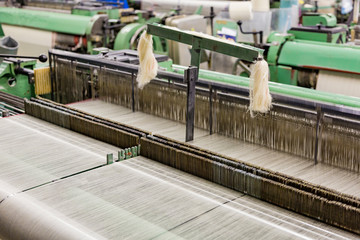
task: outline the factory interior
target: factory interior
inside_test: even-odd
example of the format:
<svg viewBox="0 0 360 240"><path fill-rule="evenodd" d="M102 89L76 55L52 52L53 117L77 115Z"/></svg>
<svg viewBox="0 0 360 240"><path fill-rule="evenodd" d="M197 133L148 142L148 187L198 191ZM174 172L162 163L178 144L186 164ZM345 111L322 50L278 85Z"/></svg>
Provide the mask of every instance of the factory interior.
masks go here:
<svg viewBox="0 0 360 240"><path fill-rule="evenodd" d="M0 239L277 239L360 239L360 0L251 0L241 1L199 0L0 0Z"/></svg>

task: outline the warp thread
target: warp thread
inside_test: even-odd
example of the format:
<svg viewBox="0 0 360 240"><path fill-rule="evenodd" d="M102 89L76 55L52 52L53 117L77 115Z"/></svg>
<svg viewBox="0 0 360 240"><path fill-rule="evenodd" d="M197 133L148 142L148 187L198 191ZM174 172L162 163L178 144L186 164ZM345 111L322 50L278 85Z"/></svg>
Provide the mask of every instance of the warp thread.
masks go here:
<svg viewBox="0 0 360 240"><path fill-rule="evenodd" d="M137 78L138 86L141 89L153 79L156 77L158 68L158 64L153 53L153 46L152 35L148 34L144 31L141 36L138 45L138 51L140 64Z"/></svg>
<svg viewBox="0 0 360 240"><path fill-rule="evenodd" d="M264 60L259 60L255 65L251 73L250 78L249 89L250 105L249 107L251 116L254 117L254 112L266 113L270 110L272 98L269 92L268 82L269 76L269 71L267 62Z"/></svg>

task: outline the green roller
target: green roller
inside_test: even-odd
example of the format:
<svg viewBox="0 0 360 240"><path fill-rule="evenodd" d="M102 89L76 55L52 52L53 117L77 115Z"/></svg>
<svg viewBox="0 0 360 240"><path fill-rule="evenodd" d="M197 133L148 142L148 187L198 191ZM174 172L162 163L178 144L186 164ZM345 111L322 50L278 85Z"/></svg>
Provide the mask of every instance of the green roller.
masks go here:
<svg viewBox="0 0 360 240"><path fill-rule="evenodd" d="M63 33L69 34L80 35L90 34L94 20L92 20L92 17L66 14L50 12L29 10L16 8L0 8L0 24L4 24L20 26L35 28L48 31Z"/></svg>
<svg viewBox="0 0 360 240"><path fill-rule="evenodd" d="M107 37L104 27L108 17L107 15L96 15L91 17L50 12L30 10L14 8L0 8L0 25L7 25L41 30L56 33L52 37L53 45L60 49L83 52L92 53L94 48L99 47L106 47L108 43L109 37Z"/></svg>
<svg viewBox="0 0 360 240"><path fill-rule="evenodd" d="M347 45L331 44L317 42L315 45L314 42L302 40L296 40L292 41L288 41L283 45L280 56L278 60L278 64L315 69L323 69L346 72L356 73L360 73L360 48Z"/></svg>

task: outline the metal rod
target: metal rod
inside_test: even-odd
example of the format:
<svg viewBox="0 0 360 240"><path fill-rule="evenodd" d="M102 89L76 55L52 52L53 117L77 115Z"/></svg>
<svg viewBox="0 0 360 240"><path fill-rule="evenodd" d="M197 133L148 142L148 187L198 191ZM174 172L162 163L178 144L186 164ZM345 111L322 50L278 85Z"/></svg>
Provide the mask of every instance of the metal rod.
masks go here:
<svg viewBox="0 0 360 240"><path fill-rule="evenodd" d="M190 66L185 72L185 79L183 79L187 81L187 99L186 120L186 142L191 141L194 139L194 130L195 110L195 87L198 76L198 68L193 66Z"/></svg>
<svg viewBox="0 0 360 240"><path fill-rule="evenodd" d="M32 56L21 56L9 54L0 54L0 57L9 58L22 58L33 59L37 59L42 62L46 62L47 60L47 56L43 54L40 54L42 55L36 57Z"/></svg>
<svg viewBox="0 0 360 240"><path fill-rule="evenodd" d="M213 131L212 124L213 126L213 118L212 114L213 116L212 109L213 109L212 104L213 106L212 102L212 98L213 90L211 84L209 87L209 127L210 135L212 135Z"/></svg>
<svg viewBox="0 0 360 240"><path fill-rule="evenodd" d="M260 38L259 43L262 44L263 42L263 31L259 31L255 32L257 31L251 32L247 32L243 31L242 26L242 22L240 19L237 23L240 29L240 32L244 34L253 34L254 36L254 38L256 38L256 34L259 34Z"/></svg>
<svg viewBox="0 0 360 240"><path fill-rule="evenodd" d="M135 79L134 76L135 76L133 71L131 72L132 86L132 111L135 112L135 90L134 83Z"/></svg>
<svg viewBox="0 0 360 240"><path fill-rule="evenodd" d="M321 122L323 115L323 111L322 113L321 107L317 107L317 116L316 131L315 148L314 156L314 160L315 166L318 162L318 156L319 142L319 138L321 126Z"/></svg>
<svg viewBox="0 0 360 240"><path fill-rule="evenodd" d="M52 67L52 57L51 52L48 52L49 58L49 67L50 73L51 89L51 100L54 101L54 79ZM55 62L54 63L55 65Z"/></svg>

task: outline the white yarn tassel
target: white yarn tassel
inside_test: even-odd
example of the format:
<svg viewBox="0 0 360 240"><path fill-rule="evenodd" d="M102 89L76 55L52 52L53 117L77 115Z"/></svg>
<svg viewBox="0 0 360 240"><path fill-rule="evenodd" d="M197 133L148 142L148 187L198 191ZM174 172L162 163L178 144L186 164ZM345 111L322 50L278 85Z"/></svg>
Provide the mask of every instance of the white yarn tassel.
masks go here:
<svg viewBox="0 0 360 240"><path fill-rule="evenodd" d="M158 64L153 53L153 46L152 35L148 34L144 31L141 36L138 45L138 50L140 65L138 74L137 78L138 86L141 89L153 79L156 77L158 68Z"/></svg>
<svg viewBox="0 0 360 240"><path fill-rule="evenodd" d="M249 109L250 107L250 113L253 118L255 112L265 113L270 110L272 98L269 92L268 82L269 76L269 71L267 62L264 60L259 60L255 65L250 77L250 85L249 83L250 91L250 104Z"/></svg>

